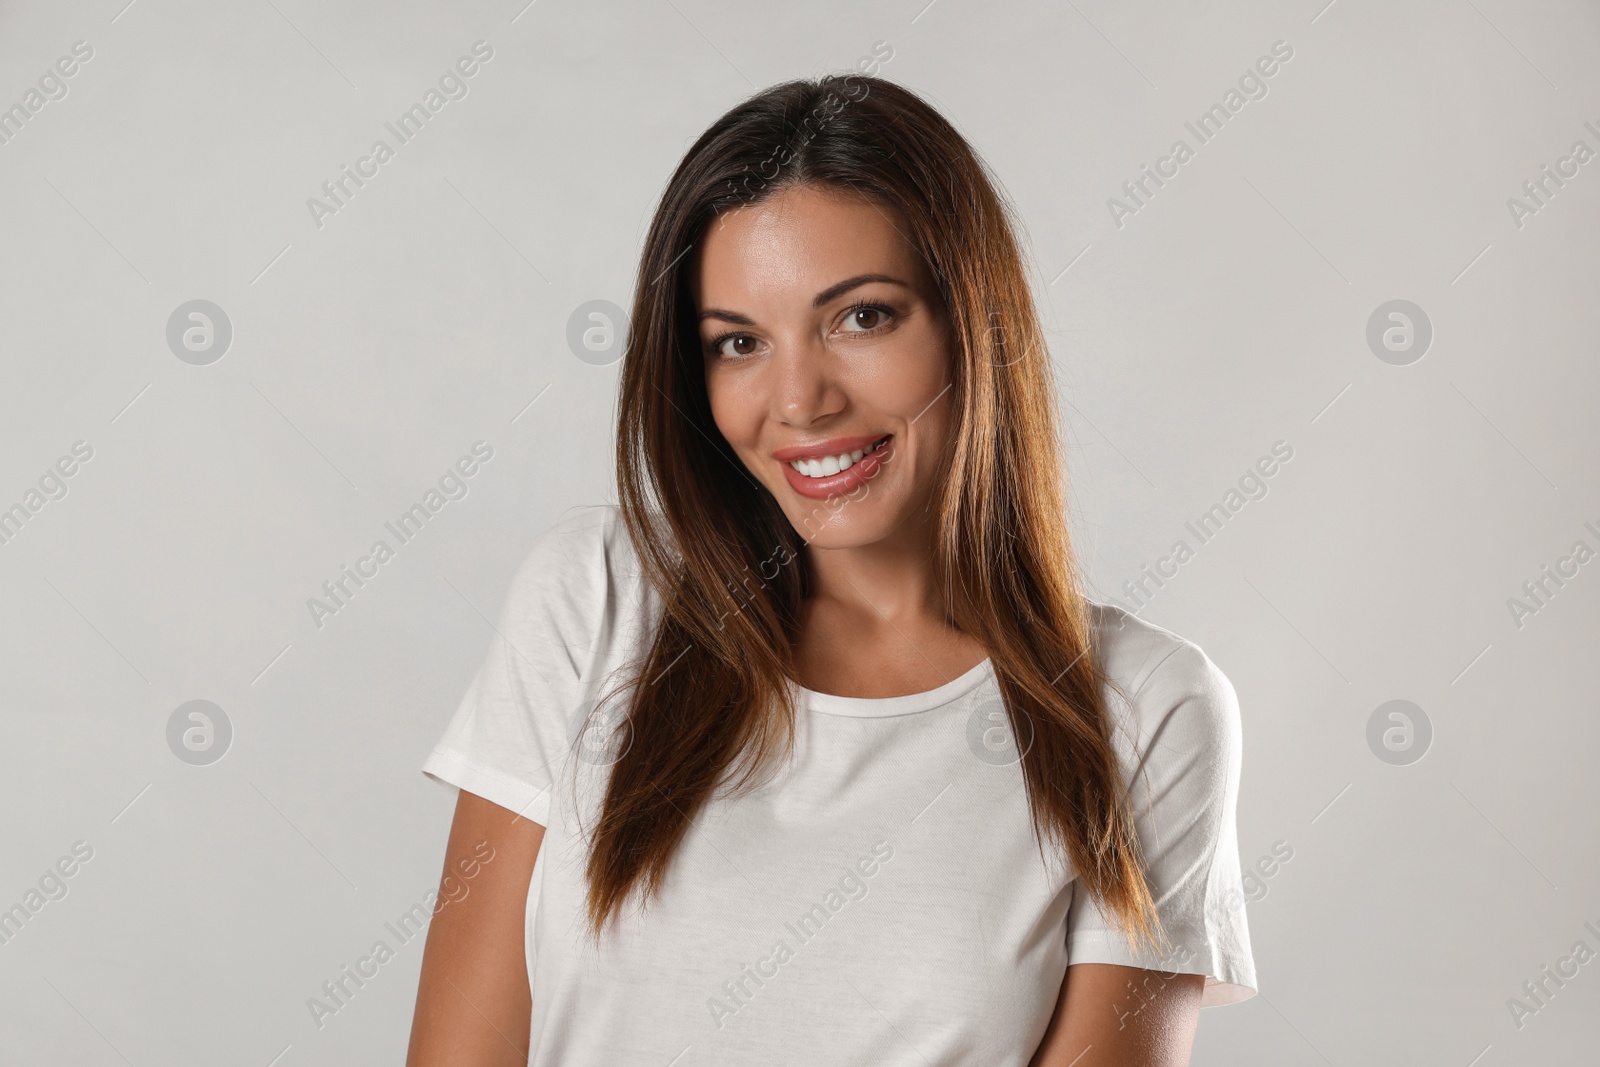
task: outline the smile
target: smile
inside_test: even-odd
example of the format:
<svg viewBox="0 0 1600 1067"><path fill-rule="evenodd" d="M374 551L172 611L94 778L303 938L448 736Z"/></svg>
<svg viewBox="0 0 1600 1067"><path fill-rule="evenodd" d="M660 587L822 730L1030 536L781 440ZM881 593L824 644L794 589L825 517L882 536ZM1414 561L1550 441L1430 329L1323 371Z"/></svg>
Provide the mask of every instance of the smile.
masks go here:
<svg viewBox="0 0 1600 1067"><path fill-rule="evenodd" d="M780 463L786 480L795 492L808 498L821 499L852 493L877 475L894 453L893 435L888 435L863 448L835 455L802 458Z"/></svg>
<svg viewBox="0 0 1600 1067"><path fill-rule="evenodd" d="M802 475L814 479L818 479L835 475L862 461L865 456L872 455L887 445L891 435L887 435L863 449L837 455L790 461L789 466Z"/></svg>

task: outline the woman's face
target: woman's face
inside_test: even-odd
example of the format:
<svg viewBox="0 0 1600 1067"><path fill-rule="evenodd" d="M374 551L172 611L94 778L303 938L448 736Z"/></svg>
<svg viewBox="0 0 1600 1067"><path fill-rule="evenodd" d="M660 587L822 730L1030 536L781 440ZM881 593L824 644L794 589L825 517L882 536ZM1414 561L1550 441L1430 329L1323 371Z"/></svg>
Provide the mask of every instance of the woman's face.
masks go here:
<svg viewBox="0 0 1600 1067"><path fill-rule="evenodd" d="M926 266L902 235L904 221L888 208L823 187L803 184L731 211L709 226L690 271L709 398L716 425L756 480L774 496L799 534L820 547L852 547L884 540L910 523L922 523L951 431L951 348L947 316ZM797 450L807 471L792 469Z"/></svg>

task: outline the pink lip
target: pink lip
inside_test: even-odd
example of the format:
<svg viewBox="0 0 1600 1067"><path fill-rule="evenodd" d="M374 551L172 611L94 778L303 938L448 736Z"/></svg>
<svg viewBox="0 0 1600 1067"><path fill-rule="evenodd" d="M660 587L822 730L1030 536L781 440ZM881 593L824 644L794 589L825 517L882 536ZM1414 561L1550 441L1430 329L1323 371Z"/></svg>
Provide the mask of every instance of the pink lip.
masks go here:
<svg viewBox="0 0 1600 1067"><path fill-rule="evenodd" d="M822 499L850 493L876 476L894 452L895 443L892 437L883 447L835 475L822 478L811 478L795 470L786 458L779 461L785 477L796 493L809 498ZM820 455L836 455L872 444L880 438L842 438L837 440L861 442L848 449L841 447L836 451L824 451ZM828 442L830 450L834 443Z"/></svg>
<svg viewBox="0 0 1600 1067"><path fill-rule="evenodd" d="M878 434L833 438L813 445L784 447L776 450L771 454L781 462L786 464L794 460L836 456L866 448L888 435Z"/></svg>

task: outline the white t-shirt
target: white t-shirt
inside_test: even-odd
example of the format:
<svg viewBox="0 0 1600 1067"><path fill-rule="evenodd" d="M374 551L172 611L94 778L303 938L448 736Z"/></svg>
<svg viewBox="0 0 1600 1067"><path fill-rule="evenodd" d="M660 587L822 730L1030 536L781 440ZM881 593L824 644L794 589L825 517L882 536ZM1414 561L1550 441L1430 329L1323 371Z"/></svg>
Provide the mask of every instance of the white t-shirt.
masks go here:
<svg viewBox="0 0 1600 1067"><path fill-rule="evenodd" d="M1134 955L1120 931L1070 875L1064 858L1041 861L1018 763L990 660L929 692L879 699L843 697L802 689L793 758L748 796L720 794L693 819L659 896L641 913L634 895L596 953L585 938L585 829L593 826L608 771L604 724L616 722L619 701L604 706L581 747L573 743L605 680L644 651L660 603L643 577L616 506L573 511L535 541L511 586L488 656L422 771L547 826L529 892L525 946L532 996L530 1065L576 1067L742 1065L1027 1066L1053 1012L1068 964L1103 962L1206 975L1203 1006L1240 1002L1256 992L1234 820L1241 759L1240 713L1231 683L1196 645L1112 606L1094 604L1104 666L1133 699L1109 695L1125 781L1130 781L1149 883L1174 952L1164 958ZM1143 1001L1131 990L1119 1012L1132 1014Z"/></svg>

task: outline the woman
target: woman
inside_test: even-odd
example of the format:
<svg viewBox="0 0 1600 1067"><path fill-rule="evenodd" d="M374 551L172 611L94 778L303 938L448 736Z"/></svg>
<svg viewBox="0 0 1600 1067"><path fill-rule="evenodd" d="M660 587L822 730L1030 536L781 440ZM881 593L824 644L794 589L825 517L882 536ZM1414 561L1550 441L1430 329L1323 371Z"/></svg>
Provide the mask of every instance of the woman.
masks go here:
<svg viewBox="0 0 1600 1067"><path fill-rule="evenodd" d="M833 77L778 85L728 112L688 150L661 199L642 256L623 370L617 460L620 505L573 511L537 539L515 579L490 654L423 770L460 789L445 876L481 856L468 895L438 911L427 938L409 1064L696 1065L700 1064L1167 1067L1187 1063L1199 1007L1244 999L1255 986L1234 827L1240 764L1239 708L1228 680L1193 643L1084 596L1070 550L1049 362L1007 210L970 146L918 96L879 78Z"/></svg>

